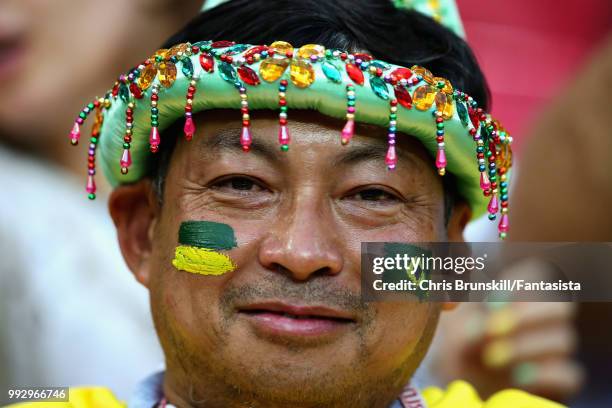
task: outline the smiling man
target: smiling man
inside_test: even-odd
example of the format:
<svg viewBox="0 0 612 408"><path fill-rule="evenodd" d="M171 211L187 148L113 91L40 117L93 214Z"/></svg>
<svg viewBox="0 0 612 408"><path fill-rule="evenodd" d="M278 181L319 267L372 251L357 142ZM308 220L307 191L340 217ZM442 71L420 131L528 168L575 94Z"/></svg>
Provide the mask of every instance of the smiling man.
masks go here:
<svg viewBox="0 0 612 408"><path fill-rule="evenodd" d="M137 279L149 289L155 326L166 357L166 370L147 379L135 395L130 407L369 407L559 407L553 403L516 391L501 392L484 403L467 383L455 383L445 392L431 388L422 393L410 386L410 379L429 347L443 304L420 302L363 302L361 296L361 241L412 242L458 241L469 218L487 209L504 236L508 229L506 175L509 165L509 139L500 124L484 112L488 98L482 75L467 45L452 32L417 12L398 9L388 1L273 2L232 1L201 15L141 65L120 78L108 95L85 108L73 126L71 140L78 143L82 121L90 114L98 121L90 146L88 193L94 198L96 153L114 190L109 203L124 258ZM74 389L70 406L89 406L84 401L113 401L103 391Z"/></svg>

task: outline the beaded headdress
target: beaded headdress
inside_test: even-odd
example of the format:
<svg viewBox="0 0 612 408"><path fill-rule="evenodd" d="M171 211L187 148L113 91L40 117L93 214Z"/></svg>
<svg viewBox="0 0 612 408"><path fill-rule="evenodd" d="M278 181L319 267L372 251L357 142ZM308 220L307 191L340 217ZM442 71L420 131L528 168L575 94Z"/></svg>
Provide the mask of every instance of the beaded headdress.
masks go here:
<svg viewBox="0 0 612 408"><path fill-rule="evenodd" d="M401 67L378 60L367 54L328 49L318 44L308 44L296 49L287 42L277 41L269 45L236 44L228 41L203 41L192 44L184 43L160 50L125 75L121 75L105 96L90 103L79 114L70 133L72 143L77 144L80 137L80 127L89 115L95 116L89 147L87 190L91 199L95 198L96 153L112 186L139 180L147 174L152 152L157 152L164 129L183 116L185 139L190 140L196 132L192 114L201 110L239 108L242 127L240 142L245 152L249 151L252 140L250 129L252 109L279 110L278 142L282 151L288 150L291 141L288 109L312 109L332 117L345 118L347 122L339 133L339 142L346 145L352 138L356 121L388 128L388 149L385 161L389 170L393 170L397 162L395 143L397 133L402 132L418 139L433 155L440 176L449 171L455 176L459 193L468 201L475 217L487 211L492 221L501 213L498 229L503 238L508 229L508 172L511 165L510 137L500 123L483 111L471 97L453 87L448 80L434 75L421 66Z"/></svg>

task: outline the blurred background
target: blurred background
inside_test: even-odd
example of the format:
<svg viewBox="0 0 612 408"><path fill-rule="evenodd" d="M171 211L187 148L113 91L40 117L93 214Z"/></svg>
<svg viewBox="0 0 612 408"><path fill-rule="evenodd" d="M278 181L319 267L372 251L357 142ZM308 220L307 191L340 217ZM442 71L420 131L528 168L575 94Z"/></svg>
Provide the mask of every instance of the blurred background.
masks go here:
<svg viewBox="0 0 612 408"><path fill-rule="evenodd" d="M121 399L128 397L136 382L164 365L149 314L146 291L138 285L124 266L105 205L108 186L98 184L98 198L94 203L85 200L86 155L84 149L71 149L67 136L76 113L96 95L102 95L120 73L142 60L200 11L202 0L53 0L0 0L0 261L0 390L20 386L96 384L111 387ZM608 69L587 69L590 64L609 68L612 19L611 0L529 0L499 1L457 0L467 36L489 82L492 94L492 113L513 133L517 176L524 165L526 174L543 170L530 164L528 150L538 155L548 154L547 146L536 142L541 133L555 133L542 124L548 115L563 114L563 108L552 108L568 99L564 92L572 86L585 111L599 110L603 131L584 126L576 133L587 132L607 163L612 152L609 102L605 99L612 87ZM612 407L612 389L605 369L612 366L612 314L608 304L507 305L497 309L478 305L461 306L443 326L436 340L435 353L449 363L443 368L432 352L422 378L443 385L447 380L459 376L473 380L478 388L492 390L514 386L571 403L575 407ZM496 339L515 336L517 330L497 330L509 319L528 322L521 333L555 321L563 330L560 364L552 375L526 378L524 370L503 370L485 360L491 353L491 336L468 334L471 321L491 322ZM517 226L517 240L612 240L612 230L598 218L579 236L571 232L583 227L584 214L562 185L551 194L565 197L569 227L561 232L545 223L537 227L532 221L539 214L527 210ZM488 221L476 221L467 228L466 240L485 241L497 239ZM587 92L590 83L571 85L586 75L599 84L598 91ZM605 190L612 190L612 183L588 192L605 203ZM553 332L539 341L542 349L560 337ZM531 209L527 192L515 191L524 206ZM464 332L449 343L448 330ZM481 357L485 363L474 369L472 359ZM602 210L600 215L609 220L608 211ZM603 173L604 167L587 170Z"/></svg>

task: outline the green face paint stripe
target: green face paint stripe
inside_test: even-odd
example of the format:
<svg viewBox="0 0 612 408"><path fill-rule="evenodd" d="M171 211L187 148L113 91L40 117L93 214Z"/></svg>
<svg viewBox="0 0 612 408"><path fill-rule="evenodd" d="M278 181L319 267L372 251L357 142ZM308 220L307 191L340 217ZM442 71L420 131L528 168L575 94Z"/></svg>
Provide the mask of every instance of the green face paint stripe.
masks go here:
<svg viewBox="0 0 612 408"><path fill-rule="evenodd" d="M229 250L238 246L235 237L232 227L227 224L207 221L185 221L180 226L178 239L180 244L190 246L215 250Z"/></svg>

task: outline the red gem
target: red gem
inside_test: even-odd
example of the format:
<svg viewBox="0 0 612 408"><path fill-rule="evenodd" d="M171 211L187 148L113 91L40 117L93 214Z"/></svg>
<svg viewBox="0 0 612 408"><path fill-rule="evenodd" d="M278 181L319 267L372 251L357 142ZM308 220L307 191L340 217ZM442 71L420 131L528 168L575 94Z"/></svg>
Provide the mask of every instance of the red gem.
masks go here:
<svg viewBox="0 0 612 408"><path fill-rule="evenodd" d="M408 91L405 87L401 86L395 86L394 88L395 92L395 96L400 104L406 108L409 109L413 108L412 107L412 99Z"/></svg>
<svg viewBox="0 0 612 408"><path fill-rule="evenodd" d="M474 127L474 128L478 129L480 122L479 116L480 116L479 112L471 108L469 110L469 116Z"/></svg>
<svg viewBox="0 0 612 408"><path fill-rule="evenodd" d="M209 72L213 72L214 70L214 60L211 54L203 52L202 51L199 58L200 64L205 71Z"/></svg>
<svg viewBox="0 0 612 408"><path fill-rule="evenodd" d="M390 75L393 81L399 81L405 79L407 80L412 77L412 72L410 69L404 68L398 68L393 71L392 71Z"/></svg>
<svg viewBox="0 0 612 408"><path fill-rule="evenodd" d="M346 70L348 75L355 83L359 85L363 85L364 81L364 77L363 73L360 68L353 64L348 63L350 64L346 64Z"/></svg>
<svg viewBox="0 0 612 408"><path fill-rule="evenodd" d="M259 85L260 81L257 75L254 70L246 66L240 66L237 71L239 76L243 81L249 85L254 86Z"/></svg>
<svg viewBox="0 0 612 408"><path fill-rule="evenodd" d="M113 97L117 97L118 93L119 85L118 81L117 84L116 82L112 89L112 95Z"/></svg>
<svg viewBox="0 0 612 408"><path fill-rule="evenodd" d="M360 59L363 61L370 61L374 58L371 55L363 53L355 53L357 54L353 54L355 58L356 59Z"/></svg>
<svg viewBox="0 0 612 408"><path fill-rule="evenodd" d="M260 46L256 46L249 49L243 54L243 57L248 60L249 58L253 58L255 54L260 54L264 51L267 50L267 46L261 45Z"/></svg>
<svg viewBox="0 0 612 408"><path fill-rule="evenodd" d="M229 47L236 44L234 43L236 42L228 41L215 41L217 42L213 42L211 45L212 48L222 48Z"/></svg>
<svg viewBox="0 0 612 408"><path fill-rule="evenodd" d="M143 97L142 91L141 90L135 82L132 82L129 87L130 91L134 96L135 98L140 99Z"/></svg>

